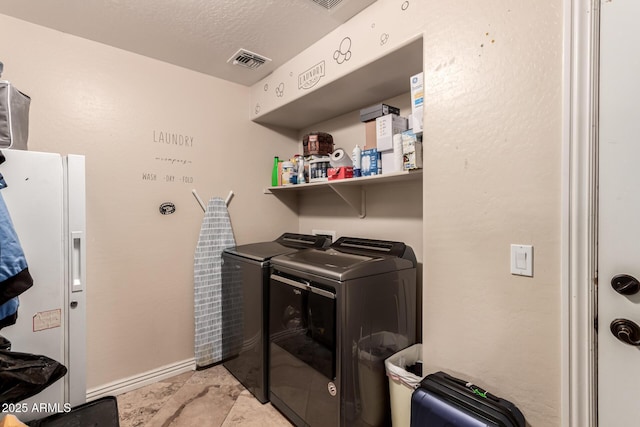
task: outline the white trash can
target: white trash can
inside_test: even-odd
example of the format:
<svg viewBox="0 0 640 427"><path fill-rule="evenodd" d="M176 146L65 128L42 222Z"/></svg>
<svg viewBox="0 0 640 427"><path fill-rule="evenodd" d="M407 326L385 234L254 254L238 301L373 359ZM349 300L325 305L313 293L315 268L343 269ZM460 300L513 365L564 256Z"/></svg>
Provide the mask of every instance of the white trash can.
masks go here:
<svg viewBox="0 0 640 427"><path fill-rule="evenodd" d="M392 427L409 427L411 415L411 399L413 391L418 387L422 378L406 370L406 366L410 366L422 360L422 344L415 344L396 353L385 360L385 367L389 382L390 399L392 423Z"/></svg>

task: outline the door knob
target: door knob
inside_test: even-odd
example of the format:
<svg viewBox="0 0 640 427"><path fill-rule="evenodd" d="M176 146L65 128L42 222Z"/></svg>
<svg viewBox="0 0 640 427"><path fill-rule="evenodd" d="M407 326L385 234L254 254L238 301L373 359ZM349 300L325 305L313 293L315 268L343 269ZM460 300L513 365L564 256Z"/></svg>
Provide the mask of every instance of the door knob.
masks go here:
<svg viewBox="0 0 640 427"><path fill-rule="evenodd" d="M626 319L616 319L610 324L610 329L613 335L621 341L627 344L634 346L640 346L640 327L634 322L630 320Z"/></svg>
<svg viewBox="0 0 640 427"><path fill-rule="evenodd" d="M638 293L640 290L640 282L632 276L625 274L621 274L614 276L611 280L611 284L614 290L619 293L623 295L632 295Z"/></svg>

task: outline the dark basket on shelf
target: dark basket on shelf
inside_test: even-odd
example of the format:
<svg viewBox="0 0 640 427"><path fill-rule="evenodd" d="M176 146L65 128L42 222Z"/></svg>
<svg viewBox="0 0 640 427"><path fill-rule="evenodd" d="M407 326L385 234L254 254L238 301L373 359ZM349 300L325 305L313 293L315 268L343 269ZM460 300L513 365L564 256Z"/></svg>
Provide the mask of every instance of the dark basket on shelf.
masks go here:
<svg viewBox="0 0 640 427"><path fill-rule="evenodd" d="M333 138L331 134L322 132L311 132L303 137L303 156L318 155L330 155L333 151Z"/></svg>

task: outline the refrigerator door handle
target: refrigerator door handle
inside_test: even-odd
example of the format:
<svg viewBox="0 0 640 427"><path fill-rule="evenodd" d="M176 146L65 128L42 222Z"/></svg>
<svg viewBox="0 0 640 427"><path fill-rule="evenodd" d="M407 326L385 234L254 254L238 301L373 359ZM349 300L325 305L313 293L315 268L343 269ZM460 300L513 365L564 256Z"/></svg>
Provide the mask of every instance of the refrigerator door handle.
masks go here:
<svg viewBox="0 0 640 427"><path fill-rule="evenodd" d="M76 231L71 233L71 255L70 259L71 265L71 292L81 292L84 290L83 273L82 269L83 261L84 231Z"/></svg>

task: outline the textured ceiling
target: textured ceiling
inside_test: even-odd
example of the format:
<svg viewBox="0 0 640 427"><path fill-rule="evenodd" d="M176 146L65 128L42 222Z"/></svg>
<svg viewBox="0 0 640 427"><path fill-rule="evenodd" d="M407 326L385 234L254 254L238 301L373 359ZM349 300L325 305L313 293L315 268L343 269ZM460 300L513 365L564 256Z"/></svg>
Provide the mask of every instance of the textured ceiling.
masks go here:
<svg viewBox="0 0 640 427"><path fill-rule="evenodd" d="M337 7L328 11L311 0L59 0L52 1L32 0L0 0L0 14L6 15L170 63L244 85L250 86L290 59L376 0L343 0ZM267 57L273 60L255 70L232 65L226 62L240 47Z"/></svg>

